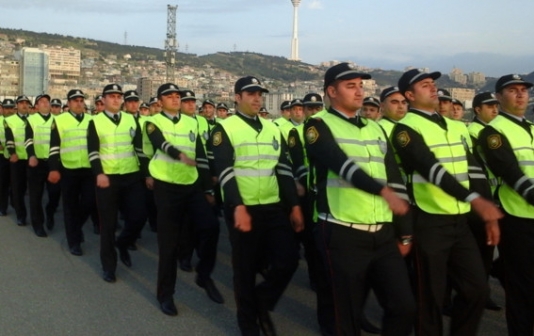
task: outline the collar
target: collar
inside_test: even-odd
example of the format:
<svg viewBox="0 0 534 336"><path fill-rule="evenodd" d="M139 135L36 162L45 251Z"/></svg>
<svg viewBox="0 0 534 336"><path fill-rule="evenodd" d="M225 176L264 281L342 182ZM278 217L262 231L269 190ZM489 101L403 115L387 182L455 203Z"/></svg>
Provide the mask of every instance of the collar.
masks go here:
<svg viewBox="0 0 534 336"><path fill-rule="evenodd" d="M257 120L257 116L251 117L239 111L237 111L237 114L244 118L251 120Z"/></svg>
<svg viewBox="0 0 534 336"><path fill-rule="evenodd" d="M517 120L518 122L522 122L526 119L524 117L522 118L506 112L501 110L500 109L499 113L509 117L510 118Z"/></svg>
<svg viewBox="0 0 534 336"><path fill-rule="evenodd" d="M104 112L110 119L114 119L114 116L117 115L118 115L120 119L121 116L121 112L120 111L116 113L112 113L106 110Z"/></svg>
<svg viewBox="0 0 534 336"><path fill-rule="evenodd" d="M433 112L417 109L413 108L409 110L412 111L416 111L424 114L430 116L434 116L432 115L436 114L440 116L441 116L440 114L435 111L431 111Z"/></svg>
<svg viewBox="0 0 534 336"><path fill-rule="evenodd" d="M298 123L296 122L292 119L289 120L294 126L298 126L302 124L303 123Z"/></svg>
<svg viewBox="0 0 534 336"><path fill-rule="evenodd" d="M180 113L175 114L177 115L172 115L165 111L160 112L163 113L168 119L173 120L175 117L178 118L179 121L181 116Z"/></svg>
<svg viewBox="0 0 534 336"><path fill-rule="evenodd" d="M484 126L488 125L488 124L484 122L477 117L476 116L473 120L473 123L477 123L482 125Z"/></svg>

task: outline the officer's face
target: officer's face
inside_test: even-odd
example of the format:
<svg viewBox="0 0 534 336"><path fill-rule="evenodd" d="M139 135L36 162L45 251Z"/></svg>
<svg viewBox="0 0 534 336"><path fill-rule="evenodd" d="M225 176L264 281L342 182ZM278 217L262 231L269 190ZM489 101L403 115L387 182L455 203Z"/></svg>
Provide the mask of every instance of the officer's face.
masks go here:
<svg viewBox="0 0 534 336"><path fill-rule="evenodd" d="M61 113L61 106L53 105L55 106L51 106L51 108L50 112L55 115L57 115Z"/></svg>
<svg viewBox="0 0 534 336"><path fill-rule="evenodd" d="M161 112L161 106L159 102L154 102L149 105L150 114L153 115L157 114L157 113Z"/></svg>
<svg viewBox="0 0 534 336"><path fill-rule="evenodd" d="M194 99L186 99L188 100L183 100L181 103L181 112L187 115L192 116L195 114L196 108L196 100Z"/></svg>
<svg viewBox="0 0 534 336"><path fill-rule="evenodd" d="M226 119L227 117L227 112L228 112L227 110L223 108L219 108L218 110L217 108L217 116L222 119Z"/></svg>
<svg viewBox="0 0 534 336"><path fill-rule="evenodd" d="M327 93L331 102L331 106L335 109L341 112L347 113L350 115L354 115L356 111L362 107L363 99L364 97L363 82L361 78L357 78L355 79L338 81L327 88Z"/></svg>
<svg viewBox="0 0 534 336"><path fill-rule="evenodd" d="M293 106L291 109L291 119L296 122L299 123L301 123L304 119L305 115L304 114L303 106Z"/></svg>
<svg viewBox="0 0 534 336"><path fill-rule="evenodd" d="M453 113L453 105L451 101L449 100L444 99L440 99L439 102L438 111L442 116L446 117L451 118Z"/></svg>
<svg viewBox="0 0 534 336"><path fill-rule="evenodd" d="M138 112L139 108L140 103L139 100L128 100L124 102L124 107L125 111L134 114Z"/></svg>
<svg viewBox="0 0 534 336"><path fill-rule="evenodd" d="M309 106L305 106L304 111L306 117L309 117L315 115L315 114L323 109L323 106L321 105L313 106L315 105L307 105Z"/></svg>
<svg viewBox="0 0 534 336"><path fill-rule="evenodd" d="M180 111L181 105L181 97L179 93L177 92L173 92L165 95L162 95L158 98L161 105L161 108L165 111L171 113L177 113Z"/></svg>
<svg viewBox="0 0 534 336"><path fill-rule="evenodd" d="M85 107L84 98L80 97L75 97L77 98L73 98L68 101L68 109L72 112L76 114L80 114L84 113L85 109Z"/></svg>
<svg viewBox="0 0 534 336"><path fill-rule="evenodd" d="M456 120L460 120L463 118L464 114L464 110L462 106L457 104L453 104L452 117L452 119Z"/></svg>
<svg viewBox="0 0 534 336"><path fill-rule="evenodd" d="M261 91L247 92L249 91L243 91L240 93L235 95L235 101L237 102L238 110L243 113L250 116L256 116L259 112L262 105L262 96L263 96Z"/></svg>
<svg viewBox="0 0 534 336"><path fill-rule="evenodd" d="M43 114L46 114L50 112L50 102L47 97L43 97L39 99L36 105L38 111Z"/></svg>
<svg viewBox="0 0 534 336"><path fill-rule="evenodd" d="M268 113L264 112L260 112L259 115L260 117L264 119L268 119Z"/></svg>
<svg viewBox="0 0 534 336"><path fill-rule="evenodd" d="M15 112L15 108L11 107L4 107L3 109L3 113L5 117L7 117L13 115Z"/></svg>
<svg viewBox="0 0 534 336"><path fill-rule="evenodd" d="M109 94L105 94L102 98L102 102L103 100L105 110L106 110L112 113L116 113L120 111L123 100L123 95L119 93L107 93Z"/></svg>
<svg viewBox="0 0 534 336"><path fill-rule="evenodd" d="M28 114L30 110L30 106L28 102L26 101L22 101L17 103L17 110L20 114L24 115Z"/></svg>
<svg viewBox="0 0 534 336"><path fill-rule="evenodd" d="M204 116L208 119L212 119L214 115L215 111L215 107L209 104L204 104L203 107Z"/></svg>
<svg viewBox="0 0 534 336"><path fill-rule="evenodd" d="M439 102L437 92L437 88L435 84L433 79L427 78L412 85L411 89L407 91L405 95L411 106L428 111L434 111L438 106Z"/></svg>
<svg viewBox="0 0 534 336"><path fill-rule="evenodd" d="M486 123L488 123L492 120L498 115L498 111L499 105L496 103L492 104L483 104L479 107L474 108L476 113L477 113L477 117L481 120Z"/></svg>
<svg viewBox="0 0 534 336"><path fill-rule="evenodd" d="M144 116L150 116L150 112L148 108L144 107L140 108L140 114Z"/></svg>
<svg viewBox="0 0 534 336"><path fill-rule="evenodd" d="M291 112L292 111L288 108L289 109L285 109L281 111L281 116L282 116L287 119L290 118Z"/></svg>
<svg viewBox="0 0 534 336"><path fill-rule="evenodd" d="M501 92L496 94L497 99L498 99L501 106L504 111L518 116L524 116L526 110L528 105L529 96L529 92L526 86L521 84L513 84L507 86L501 90Z"/></svg>
<svg viewBox="0 0 534 336"><path fill-rule="evenodd" d="M104 111L104 103L102 101L98 101L96 102L95 103L95 111L96 113Z"/></svg>
<svg viewBox="0 0 534 336"><path fill-rule="evenodd" d="M379 108L373 105L364 105L361 110L361 115L366 118L373 120L377 120L378 119L380 115L380 111Z"/></svg>
<svg viewBox="0 0 534 336"><path fill-rule="evenodd" d="M400 93L394 93L387 97L384 102L381 103L382 113L386 117L392 120L397 121L402 119L406 115L407 109L407 102L404 96Z"/></svg>

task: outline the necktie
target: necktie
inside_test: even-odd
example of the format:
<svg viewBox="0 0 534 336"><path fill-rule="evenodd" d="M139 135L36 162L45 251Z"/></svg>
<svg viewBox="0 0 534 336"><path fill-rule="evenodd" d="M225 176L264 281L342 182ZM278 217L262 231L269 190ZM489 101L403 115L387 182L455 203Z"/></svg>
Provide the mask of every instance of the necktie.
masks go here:
<svg viewBox="0 0 534 336"><path fill-rule="evenodd" d="M440 127L446 130L447 129L446 124L443 118L443 117L436 113L434 113L431 117Z"/></svg>
<svg viewBox="0 0 534 336"><path fill-rule="evenodd" d="M179 120L177 116L174 116L172 120L175 125Z"/></svg>
<svg viewBox="0 0 534 336"><path fill-rule="evenodd" d="M113 117L115 123L118 124L120 120L120 118L118 114L115 114Z"/></svg>
<svg viewBox="0 0 534 336"><path fill-rule="evenodd" d="M83 119L83 115L81 114L77 115L76 116L76 120L77 118L78 122L81 122Z"/></svg>

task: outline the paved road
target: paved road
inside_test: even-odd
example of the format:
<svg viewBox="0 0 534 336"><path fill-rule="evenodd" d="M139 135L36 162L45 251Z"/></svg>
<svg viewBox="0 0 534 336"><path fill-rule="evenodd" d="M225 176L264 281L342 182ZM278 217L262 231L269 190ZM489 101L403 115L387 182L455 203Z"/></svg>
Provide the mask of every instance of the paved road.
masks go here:
<svg viewBox="0 0 534 336"><path fill-rule="evenodd" d="M85 254L81 257L72 256L68 251L59 209L55 227L47 239L34 236L31 226L19 227L15 225L13 209L7 217L0 217L0 335L162 335L166 334L209 335L238 335L235 317L235 303L233 299L230 248L226 229L222 230L219 246L219 253L214 278L226 301L225 305L218 305L210 301L202 289L195 285L193 274L179 271L175 299L179 312L178 317L169 317L161 313L155 295L157 260L157 250L155 234L145 229L137 251L131 253L133 265L130 270L119 262L117 273L118 282L110 285L101 279L98 236L93 235L90 223L85 228L85 243L81 246ZM303 261L273 316L279 335L319 335L315 320L315 298L308 286L305 266ZM503 312L486 312L480 335L504 335L506 331ZM379 321L380 311L375 302L371 302L367 313L374 322ZM493 296L499 304L504 302L502 290L492 281Z"/></svg>

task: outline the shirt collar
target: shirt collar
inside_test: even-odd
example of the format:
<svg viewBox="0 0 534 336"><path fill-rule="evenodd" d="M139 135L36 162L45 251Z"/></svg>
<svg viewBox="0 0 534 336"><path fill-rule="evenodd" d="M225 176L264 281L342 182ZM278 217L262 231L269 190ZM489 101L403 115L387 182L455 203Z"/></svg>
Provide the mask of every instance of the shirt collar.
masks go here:
<svg viewBox="0 0 534 336"><path fill-rule="evenodd" d="M520 122L522 122L526 119L524 118L522 118L506 112L501 110L500 112Z"/></svg>
<svg viewBox="0 0 534 336"><path fill-rule="evenodd" d="M120 119L121 113L120 111L116 113L112 113L106 110L104 112L109 118L114 119L114 116L117 115L119 116Z"/></svg>
<svg viewBox="0 0 534 336"><path fill-rule="evenodd" d="M257 116L251 117L239 111L236 112L243 117L248 119L251 120L257 120Z"/></svg>

